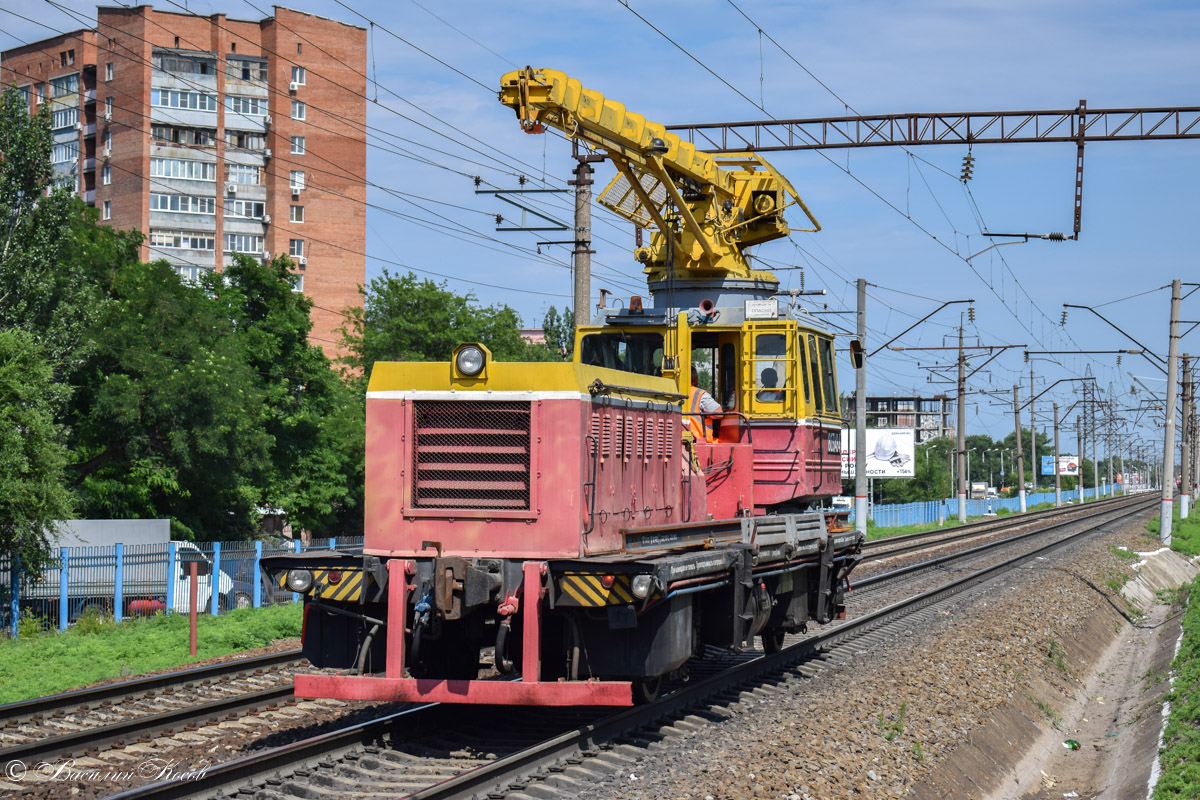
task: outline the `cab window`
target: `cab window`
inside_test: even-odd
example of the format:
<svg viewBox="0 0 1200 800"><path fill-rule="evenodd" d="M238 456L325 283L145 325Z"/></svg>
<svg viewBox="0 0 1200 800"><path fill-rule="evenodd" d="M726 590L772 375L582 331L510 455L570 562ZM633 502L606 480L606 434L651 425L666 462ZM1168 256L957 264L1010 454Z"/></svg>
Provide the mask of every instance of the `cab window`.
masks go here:
<svg viewBox="0 0 1200 800"><path fill-rule="evenodd" d="M816 339L813 335L804 335L808 345L808 353L809 371L813 393L815 410L819 413L823 410L822 395L822 385L820 365Z"/></svg>
<svg viewBox="0 0 1200 800"><path fill-rule="evenodd" d="M755 371L755 399L760 402L781 402L785 399L788 376L788 368L786 338L784 334L759 334L756 338Z"/></svg>
<svg viewBox="0 0 1200 800"><path fill-rule="evenodd" d="M819 341L820 361L823 391L825 399L825 411L834 414L841 416L840 399L837 392L834 362L833 343L831 339L820 337Z"/></svg>
<svg viewBox="0 0 1200 800"><path fill-rule="evenodd" d="M629 333L617 331L585 335L581 341L580 363L645 375L660 375L663 353L663 337L661 333Z"/></svg>

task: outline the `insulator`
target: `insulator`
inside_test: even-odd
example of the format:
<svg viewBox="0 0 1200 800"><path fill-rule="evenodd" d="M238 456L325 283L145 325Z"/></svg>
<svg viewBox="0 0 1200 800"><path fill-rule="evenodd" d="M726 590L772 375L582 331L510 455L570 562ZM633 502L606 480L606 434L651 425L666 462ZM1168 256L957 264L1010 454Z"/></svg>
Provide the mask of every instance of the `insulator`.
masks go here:
<svg viewBox="0 0 1200 800"><path fill-rule="evenodd" d="M1065 308L1062 312L1060 325L1065 326L1068 316L1068 312Z"/></svg>
<svg viewBox="0 0 1200 800"><path fill-rule="evenodd" d="M969 306L968 311L968 321L972 323L976 322L975 321L975 309L973 306Z"/></svg>
<svg viewBox="0 0 1200 800"><path fill-rule="evenodd" d="M801 292L805 291L805 273L802 267L799 272L800 284L800 288Z"/></svg>
<svg viewBox="0 0 1200 800"><path fill-rule="evenodd" d="M971 179L974 161L975 160L972 154L970 152L963 158L962 171L960 176L960 180L965 183Z"/></svg>
<svg viewBox="0 0 1200 800"><path fill-rule="evenodd" d="M480 176L473 176L474 187L478 188L482 184L482 180Z"/></svg>
<svg viewBox="0 0 1200 800"><path fill-rule="evenodd" d="M1052 232L1042 237L1048 240L1055 241L1065 241L1069 238L1066 235L1060 232Z"/></svg>
<svg viewBox="0 0 1200 800"><path fill-rule="evenodd" d="M1029 363L1029 352L1025 350L1024 355L1024 361L1025 363Z"/></svg>
<svg viewBox="0 0 1200 800"><path fill-rule="evenodd" d="M1123 355L1119 354L1118 355L1116 363L1117 366L1121 366L1122 360L1122 356Z"/></svg>
<svg viewBox="0 0 1200 800"><path fill-rule="evenodd" d="M518 178L518 182L520 186L524 186L527 180L525 176L523 175L519 175Z"/></svg>
<svg viewBox="0 0 1200 800"><path fill-rule="evenodd" d="M502 224L503 220L503 216L500 214L495 214L495 224L498 225Z"/></svg>

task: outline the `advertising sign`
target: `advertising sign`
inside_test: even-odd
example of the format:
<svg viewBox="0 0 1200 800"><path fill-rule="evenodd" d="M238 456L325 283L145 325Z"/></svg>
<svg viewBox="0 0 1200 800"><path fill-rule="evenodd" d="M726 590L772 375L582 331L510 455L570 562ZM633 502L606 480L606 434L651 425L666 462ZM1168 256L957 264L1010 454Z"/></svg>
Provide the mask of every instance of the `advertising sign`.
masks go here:
<svg viewBox="0 0 1200 800"><path fill-rule="evenodd" d="M1058 462L1058 475L1075 476L1079 474L1079 467L1078 458L1074 456L1060 456ZM1041 456L1041 474L1045 476L1049 476L1054 474L1054 456Z"/></svg>
<svg viewBox="0 0 1200 800"><path fill-rule="evenodd" d="M866 433L866 446L864 450L867 477L872 478L913 478L915 473L915 432L913 428L883 429L867 428ZM842 477L854 478L857 454L855 430L842 430Z"/></svg>

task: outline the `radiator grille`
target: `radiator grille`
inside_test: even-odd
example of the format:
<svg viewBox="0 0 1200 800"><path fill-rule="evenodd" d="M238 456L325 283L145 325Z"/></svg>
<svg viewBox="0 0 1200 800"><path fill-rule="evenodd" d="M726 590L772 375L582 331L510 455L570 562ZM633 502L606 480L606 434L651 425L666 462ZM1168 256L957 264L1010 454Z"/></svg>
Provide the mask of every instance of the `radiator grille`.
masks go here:
<svg viewBox="0 0 1200 800"><path fill-rule="evenodd" d="M427 401L414 403L414 433L413 506L417 508L526 510L530 507L530 436L531 405L523 402L448 402Z"/></svg>

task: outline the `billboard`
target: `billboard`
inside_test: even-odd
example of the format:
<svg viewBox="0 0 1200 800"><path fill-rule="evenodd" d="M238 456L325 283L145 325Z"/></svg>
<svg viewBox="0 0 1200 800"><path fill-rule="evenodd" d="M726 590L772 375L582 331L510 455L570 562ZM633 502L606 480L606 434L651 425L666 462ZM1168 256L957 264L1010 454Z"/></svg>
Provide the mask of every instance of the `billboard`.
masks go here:
<svg viewBox="0 0 1200 800"><path fill-rule="evenodd" d="M1079 474L1079 461L1078 457L1072 456L1060 456L1058 460L1058 475L1075 476ZM1054 456L1041 456L1041 474L1045 476L1054 475Z"/></svg>
<svg viewBox="0 0 1200 800"><path fill-rule="evenodd" d="M865 461L867 478L913 478L915 473L915 432L913 428L883 429L867 428L866 433ZM854 478L857 453L855 430L843 430L841 434L842 440L842 478Z"/></svg>

